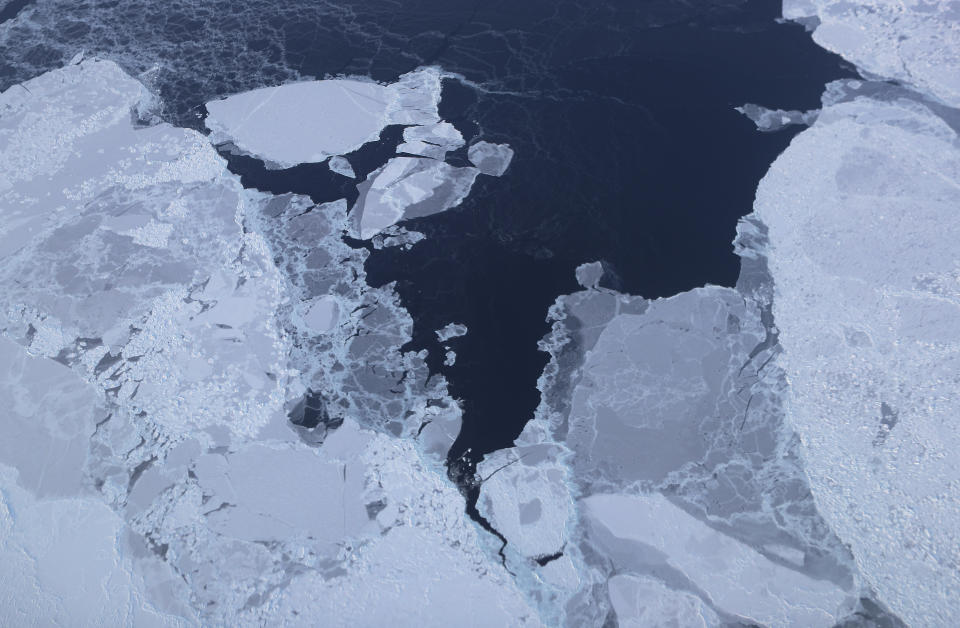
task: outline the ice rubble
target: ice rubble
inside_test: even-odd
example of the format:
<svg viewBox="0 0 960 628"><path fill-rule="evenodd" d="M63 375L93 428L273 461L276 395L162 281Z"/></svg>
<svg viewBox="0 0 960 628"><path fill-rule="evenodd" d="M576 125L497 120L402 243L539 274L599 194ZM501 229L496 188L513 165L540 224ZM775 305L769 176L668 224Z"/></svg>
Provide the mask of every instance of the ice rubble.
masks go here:
<svg viewBox="0 0 960 628"><path fill-rule="evenodd" d="M0 368L11 411L0 425L2 568L18 570L0 598L4 616L15 613L28 624L50 616L91 623L160 625L310 623L348 625L354 615L384 617L416 599L419 611L498 626L506 616L539 623L515 584L484 548L477 528L465 519L463 499L438 466L459 427L459 411L441 378L429 378L422 354L399 351L410 338L411 322L390 286L370 289L363 280L364 250L351 249L340 238L349 228L345 201L318 206L295 194L277 197L244 190L203 135L163 124L137 129L132 113L147 91L112 63L90 60L39 77L0 94L0 286ZM363 599L387 583L408 582L411 598L383 597L376 608ZM473 590L473 608L447 596L443 583ZM56 526L68 513L77 522L68 529ZM329 590L329 600L316 600L318 589Z"/></svg>

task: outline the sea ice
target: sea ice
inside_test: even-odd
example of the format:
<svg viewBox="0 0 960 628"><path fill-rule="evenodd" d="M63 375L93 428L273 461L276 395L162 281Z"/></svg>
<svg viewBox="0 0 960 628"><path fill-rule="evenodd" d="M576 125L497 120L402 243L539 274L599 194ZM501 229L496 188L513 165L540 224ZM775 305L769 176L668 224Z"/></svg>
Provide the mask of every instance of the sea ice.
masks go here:
<svg viewBox="0 0 960 628"><path fill-rule="evenodd" d="M626 571L638 567L677 570L674 580L703 593L724 612L762 625L808 627L836 625L840 617L837 613L845 601L847 594L833 583L811 578L770 560L754 550L711 528L659 494L645 495L597 494L584 499L584 505L591 535L598 545L605 548L618 571Z"/></svg>
<svg viewBox="0 0 960 628"><path fill-rule="evenodd" d="M408 127L404 129L403 137L405 141L397 147L397 152L429 157L442 160L446 155L446 153L456 149L463 145L464 141L459 131L449 122L443 121L434 124Z"/></svg>
<svg viewBox="0 0 960 628"><path fill-rule="evenodd" d="M468 158L483 174L501 177L507 170L514 155L514 151L506 144L495 144L485 141L480 141L471 145L468 150Z"/></svg>
<svg viewBox="0 0 960 628"><path fill-rule="evenodd" d="M286 168L302 163L322 162L330 157L347 154L378 138L384 127L393 124L421 125L439 123L438 108L441 74L437 68L427 67L402 76L396 83L385 85L364 79L341 78L293 83L253 90L207 103L208 115L204 123L211 131L211 141L217 144L229 143L244 153L257 157L273 167Z"/></svg>
<svg viewBox="0 0 960 628"><path fill-rule="evenodd" d="M745 104L734 109L743 114L755 123L758 129L763 132L777 131L787 126L796 125L802 125L807 126L813 123L818 115L818 111L810 111L804 112L792 110L788 111L780 109L773 110L754 104Z"/></svg>
<svg viewBox="0 0 960 628"><path fill-rule="evenodd" d="M451 322L435 332L439 341L442 342L446 342L454 338L461 337L467 334L468 330L467 326L461 323Z"/></svg>
<svg viewBox="0 0 960 628"><path fill-rule="evenodd" d="M825 107L815 126L799 135L768 171L758 189L754 214L769 230L767 253L776 291L772 307L784 352L778 361L790 380L789 422L802 436L804 460L818 507L840 538L849 543L861 570L882 600L911 625L954 625L960 620L960 572L958 568L960 479L955 461L960 442L953 420L960 414L956 375L960 370L960 267L956 244L960 239L960 156L956 131L917 99L860 97Z"/></svg>
<svg viewBox="0 0 960 628"><path fill-rule="evenodd" d="M360 196L353 210L360 239L368 239L402 220L435 214L459 205L469 193L479 170L469 167L456 167L434 159L399 156L391 159L387 164L370 175L367 180L359 185Z"/></svg>
<svg viewBox="0 0 960 628"><path fill-rule="evenodd" d="M342 242L349 225L345 200L318 206L300 195L274 196L244 189L203 135L164 124L137 128L131 114L149 94L111 62L87 60L13 87L0 96L0 389L11 396L10 415L0 425L0 570L12 584L0 594L0 615L97 625L231 625L363 623L409 610L500 626L510 618L537 626L536 615L464 512L465 502L439 465L459 429L460 412L441 377L430 377L423 352L400 352L412 335L412 321L391 286L367 287L362 266L368 253ZM429 120L435 96L421 98L428 79L408 76L397 85L398 108L390 113L404 125ZM288 420L288 414L309 408L318 427L312 431ZM473 607L450 601L452 590L471 590ZM398 582L409 583L408 594L378 595Z"/></svg>
<svg viewBox="0 0 960 628"><path fill-rule="evenodd" d="M783 14L784 18L807 22L816 19L813 40L823 47L839 54L870 75L898 80L932 95L953 107L960 107L960 14L954 0L783 0Z"/></svg>
<svg viewBox="0 0 960 628"><path fill-rule="evenodd" d="M329 158L328 166L331 171L352 179L356 177L356 175L351 164L345 157L338 155Z"/></svg>

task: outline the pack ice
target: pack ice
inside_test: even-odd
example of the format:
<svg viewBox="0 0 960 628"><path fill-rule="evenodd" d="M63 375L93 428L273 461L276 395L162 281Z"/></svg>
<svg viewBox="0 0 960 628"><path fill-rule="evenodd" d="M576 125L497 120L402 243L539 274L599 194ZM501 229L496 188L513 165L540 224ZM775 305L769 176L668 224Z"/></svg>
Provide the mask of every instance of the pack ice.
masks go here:
<svg viewBox="0 0 960 628"><path fill-rule="evenodd" d="M440 462L459 428L459 411L442 378L429 378L422 353L401 352L413 325L390 286L371 289L363 279L365 251L350 249L341 238L349 227L345 200L317 207L305 196L273 196L244 189L203 134L162 124L144 127L136 114L148 91L111 62L88 59L7 89L0 97L0 388L7 411L0 422L0 615L22 625L377 625L403 614L425 613L439 624L540 625L535 612L464 514L464 499L446 477Z"/></svg>

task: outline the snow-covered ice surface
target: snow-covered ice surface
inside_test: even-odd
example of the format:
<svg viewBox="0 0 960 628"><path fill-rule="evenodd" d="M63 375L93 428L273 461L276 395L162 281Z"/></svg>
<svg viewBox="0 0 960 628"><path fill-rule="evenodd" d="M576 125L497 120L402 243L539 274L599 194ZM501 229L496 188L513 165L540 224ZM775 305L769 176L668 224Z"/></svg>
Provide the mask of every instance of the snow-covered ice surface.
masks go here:
<svg viewBox="0 0 960 628"><path fill-rule="evenodd" d="M960 621L960 473L957 466L960 369L960 266L960 155L956 130L917 100L883 100L863 96L825 108L815 126L797 137L766 175L757 193L756 216L770 229L767 253L777 288L773 309L784 353L780 362L791 383L787 417L803 438L804 459L819 508L839 536L850 545L862 571L884 601L912 625L952 625Z"/></svg>
<svg viewBox="0 0 960 628"><path fill-rule="evenodd" d="M429 378L423 354L399 350L410 339L411 321L390 285L372 289L364 281L365 250L348 248L341 237L350 230L345 200L318 206L300 195L275 196L244 189L205 136L194 131L139 123L149 92L110 61L86 60L43 75L0 94L0 388L9 411L0 425L0 568L5 576L0 615L21 625L69 624L96 625L355 625L417 611L448 623L539 625L536 613L496 558L495 549L464 513L464 500L440 465L459 429L460 411L441 377ZM468 600L451 594L453 589L472 591Z"/></svg>
<svg viewBox="0 0 960 628"><path fill-rule="evenodd" d="M911 85L953 107L960 107L960 8L954 0L783 0L783 17L814 25L813 38L816 43L846 58L863 71L878 78L891 79Z"/></svg>

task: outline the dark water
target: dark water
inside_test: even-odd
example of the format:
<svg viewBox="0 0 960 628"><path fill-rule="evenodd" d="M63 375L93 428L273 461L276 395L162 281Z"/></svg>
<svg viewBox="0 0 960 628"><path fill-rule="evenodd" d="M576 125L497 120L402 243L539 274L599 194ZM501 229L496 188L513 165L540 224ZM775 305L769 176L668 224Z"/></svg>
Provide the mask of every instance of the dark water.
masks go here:
<svg viewBox="0 0 960 628"><path fill-rule="evenodd" d="M545 314L557 295L575 290L573 271L580 262L607 261L620 279L617 289L651 298L670 295L709 283L733 286L740 268L731 246L738 217L750 212L757 183L797 130L761 135L732 108L747 101L784 108L815 108L824 82L845 74L837 59L815 48L801 27L775 24L772 6L757 2L716 19L691 21L650 29L604 22L572 24L567 42L544 66L556 85L552 97L536 98L488 94L460 94L444 102L443 117L454 122L476 122L484 137L511 143L518 154L504 178L481 180L461 209L406 224L429 237L410 251L389 250L376 253L368 263L369 279L377 283L398 280L400 295L417 322L411 348L431 348L431 367L448 375L453 395L464 400L465 425L449 456L454 460L473 447L471 459L511 444L540 400L534 385L547 360L535 344L548 330ZM464 322L471 332L455 342L457 365L445 368L433 331L449 321ZM623 52L596 52L614 47L613 39Z"/></svg>
<svg viewBox="0 0 960 628"><path fill-rule="evenodd" d="M481 86L477 90L448 80L440 109L466 134L512 144L517 157L501 179L481 178L461 208L405 224L429 236L411 250L379 250L367 262L370 282L398 281L399 294L416 321L411 349L430 348L430 367L448 376L453 395L464 401L463 432L449 455L455 459L472 447L466 466L482 454L511 444L540 401L535 382L547 360L535 344L548 330L544 316L557 295L577 290L572 273L579 263L604 259L619 277L618 289L648 297L668 296L707 283L734 285L739 267L731 245L737 219L750 211L757 182L797 130L762 135L732 107L749 102L784 109L816 108L825 82L854 73L814 44L800 26L776 23L780 4L766 0L583 0L486 0L346 0L327 3L212 0L172 0L168 2L44 0L0 29L0 78L4 86L56 66L79 49L117 60L133 73L160 66L146 78L165 98L165 117L179 124L201 126L202 103L216 96L306 76L356 72L387 81L422 64L436 63ZM323 200L356 195L351 183L317 165L268 172L255 160L234 156L229 165L249 185L276 192L297 191ZM433 331L452 321L466 323L469 335L453 341L458 357L455 367L445 367ZM353 161L364 172L383 162L399 138L398 128Z"/></svg>

